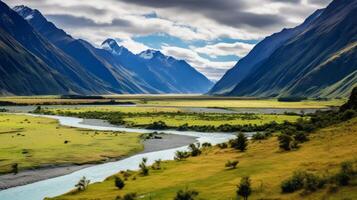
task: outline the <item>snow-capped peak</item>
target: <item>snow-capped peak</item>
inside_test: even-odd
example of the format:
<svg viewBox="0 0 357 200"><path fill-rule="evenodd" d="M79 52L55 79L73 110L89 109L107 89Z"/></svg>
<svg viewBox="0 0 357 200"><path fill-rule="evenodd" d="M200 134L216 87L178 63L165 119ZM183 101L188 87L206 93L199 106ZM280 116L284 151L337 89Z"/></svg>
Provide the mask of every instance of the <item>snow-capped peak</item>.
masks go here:
<svg viewBox="0 0 357 200"><path fill-rule="evenodd" d="M140 53L139 55L141 58L149 60L158 55L160 55L164 56L161 52L156 50L151 49L147 49L149 50L146 50Z"/></svg>
<svg viewBox="0 0 357 200"><path fill-rule="evenodd" d="M125 47L121 46L119 46L115 40L110 38L108 39L107 39L102 43L101 48L112 53L112 54L121 55L126 49Z"/></svg>

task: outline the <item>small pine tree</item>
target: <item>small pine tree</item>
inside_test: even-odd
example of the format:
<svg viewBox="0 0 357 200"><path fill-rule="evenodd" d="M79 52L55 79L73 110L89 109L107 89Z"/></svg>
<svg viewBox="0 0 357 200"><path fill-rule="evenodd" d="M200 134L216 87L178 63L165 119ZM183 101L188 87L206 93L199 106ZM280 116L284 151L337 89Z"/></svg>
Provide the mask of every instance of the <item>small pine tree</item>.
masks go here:
<svg viewBox="0 0 357 200"><path fill-rule="evenodd" d="M242 133L239 133L237 136L237 138L231 141L231 147L239 150L243 152L244 151L247 149L248 144L248 140L246 136Z"/></svg>
<svg viewBox="0 0 357 200"><path fill-rule="evenodd" d="M238 186L237 195L239 196L241 196L245 199L243 200L247 200L249 195L251 194L251 188L250 179L247 175L247 177L243 177L240 182L240 185Z"/></svg>
<svg viewBox="0 0 357 200"><path fill-rule="evenodd" d="M119 177L115 177L115 186L119 189L120 189L124 188L125 184L123 180Z"/></svg>
<svg viewBox="0 0 357 200"><path fill-rule="evenodd" d="M145 176L147 176L149 173L149 169L146 164L147 162L147 158L142 158L142 161L139 165L140 170L141 168L141 174Z"/></svg>
<svg viewBox="0 0 357 200"><path fill-rule="evenodd" d="M87 180L86 177L83 176L75 186L76 187L78 191L82 191L86 190L90 182L90 180Z"/></svg>

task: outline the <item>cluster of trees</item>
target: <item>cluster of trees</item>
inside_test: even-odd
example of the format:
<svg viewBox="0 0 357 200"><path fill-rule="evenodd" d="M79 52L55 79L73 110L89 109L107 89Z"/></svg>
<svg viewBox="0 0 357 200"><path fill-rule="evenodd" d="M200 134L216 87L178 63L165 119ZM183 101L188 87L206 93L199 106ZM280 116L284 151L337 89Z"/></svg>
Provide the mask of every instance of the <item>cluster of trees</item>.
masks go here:
<svg viewBox="0 0 357 200"><path fill-rule="evenodd" d="M229 141L230 147L241 151L242 152L243 152L247 149L248 143L248 139L243 133L239 133L236 138Z"/></svg>
<svg viewBox="0 0 357 200"><path fill-rule="evenodd" d="M341 106L340 110L318 111L310 116L309 120L300 119L294 123L286 122L280 125L280 129L278 129L281 133L278 138L280 148L284 150L289 150L298 148L299 144L308 141L308 135L312 132L318 129L343 122L357 116L357 86L353 91L347 103Z"/></svg>
<svg viewBox="0 0 357 200"><path fill-rule="evenodd" d="M328 184L333 188L337 186L345 186L350 184L351 180L357 178L357 171L353 167L352 162L345 162L341 164L340 171L334 175L321 177L317 175L308 172L304 172L300 171L294 172L293 176L285 180L281 183L281 187L282 193L291 193L302 189L304 193L308 193L316 191L321 188Z"/></svg>
<svg viewBox="0 0 357 200"><path fill-rule="evenodd" d="M190 144L189 147L189 151L176 151L175 155L174 160L180 161L185 159L191 156L193 157L198 156L202 153L201 148L200 142L196 144ZM208 143L205 143L205 147L212 146Z"/></svg>

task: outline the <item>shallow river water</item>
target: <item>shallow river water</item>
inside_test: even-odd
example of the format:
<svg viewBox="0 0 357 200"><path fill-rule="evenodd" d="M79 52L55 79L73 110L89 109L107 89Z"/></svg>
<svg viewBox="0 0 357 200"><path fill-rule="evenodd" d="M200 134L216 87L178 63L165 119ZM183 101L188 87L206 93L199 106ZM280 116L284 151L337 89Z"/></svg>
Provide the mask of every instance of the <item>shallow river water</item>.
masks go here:
<svg viewBox="0 0 357 200"><path fill-rule="evenodd" d="M37 182L0 191L0 200L41 200L47 197L52 197L57 196L72 190L80 178L84 176L92 182L90 183L102 181L107 177L112 175L122 170L137 170L139 164L145 156L148 160L148 164L152 164L154 161L159 159L164 160L173 160L176 150L187 150L187 146L182 147L147 153L138 154L119 161L111 162L97 165L80 170L70 174ZM79 118L56 116L44 116L59 120L60 124L66 126L96 130L126 131L127 132L148 133L156 130L138 129L128 128L108 126L91 125ZM233 134L225 133L208 133L185 131L166 130L164 131L156 131L168 134L173 134L197 137L198 142L202 143L207 142L214 144L225 142L235 137Z"/></svg>

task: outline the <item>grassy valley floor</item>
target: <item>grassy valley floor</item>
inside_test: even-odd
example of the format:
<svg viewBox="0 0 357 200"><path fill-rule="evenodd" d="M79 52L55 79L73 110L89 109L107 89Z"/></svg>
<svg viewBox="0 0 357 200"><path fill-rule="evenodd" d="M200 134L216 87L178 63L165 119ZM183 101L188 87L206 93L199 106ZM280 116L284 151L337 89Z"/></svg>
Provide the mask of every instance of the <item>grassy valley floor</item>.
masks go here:
<svg viewBox="0 0 357 200"><path fill-rule="evenodd" d="M160 200L173 199L177 191L186 188L193 189L199 192L198 199L215 200L225 200L236 199L236 190L241 177L249 175L252 181L252 194L248 199L339 199L357 199L357 183L353 182L350 186L340 187L334 192L329 192L328 186L310 194L302 195L301 191L290 194L282 194L280 187L281 182L291 176L295 170L307 171L322 176L330 176L336 173L340 168L340 164L345 161L352 161L356 167L357 161L357 117L349 121L314 132L310 136L310 141L303 143L297 151L283 152L279 150L277 138L273 137L263 141L250 142L247 151L242 153L232 149L220 149L216 147L208 148L200 156L189 158L185 161L174 161L162 162L162 170L150 170L150 175L144 177L134 171L125 183L125 187L121 191L114 186L114 176L103 182L90 185L86 191L69 193L53 199L60 200L114 200L117 196L133 192L137 193L140 199L147 200L151 199ZM226 160L239 160L238 168L230 170L225 168ZM116 175L123 178L121 173Z"/></svg>
<svg viewBox="0 0 357 200"><path fill-rule="evenodd" d="M39 113L71 116L76 116L84 118L91 117L102 119L115 122L119 120L111 120L120 117L119 124L125 125L131 127L149 127L156 122L163 122L167 127L162 129L176 129L183 125L192 126L197 126L201 127L206 126L212 126L213 130L208 127L206 131L221 131L219 129L215 130L214 127L218 127L222 125L238 125L242 126L246 125L255 126L255 125L259 126L275 122L279 124L286 121L290 122L294 122L300 119L306 119L309 117L302 117L299 115L275 114L229 113L202 113L188 112L182 109L178 108L152 107L126 107L101 106L97 107L58 108L49 108L43 107ZM204 129L199 131L205 131Z"/></svg>
<svg viewBox="0 0 357 200"><path fill-rule="evenodd" d="M12 171L12 167L16 162L19 170L28 169L32 169L47 166L52 166L68 164L77 164L96 163L105 161L111 158L119 158L144 150L142 145L139 133L129 133L96 131L84 130L60 126L56 120L45 118L22 115L6 114L0 114L0 173L8 173Z"/></svg>

